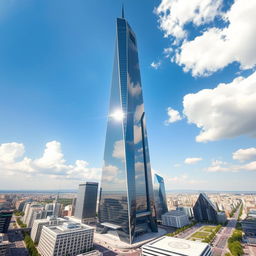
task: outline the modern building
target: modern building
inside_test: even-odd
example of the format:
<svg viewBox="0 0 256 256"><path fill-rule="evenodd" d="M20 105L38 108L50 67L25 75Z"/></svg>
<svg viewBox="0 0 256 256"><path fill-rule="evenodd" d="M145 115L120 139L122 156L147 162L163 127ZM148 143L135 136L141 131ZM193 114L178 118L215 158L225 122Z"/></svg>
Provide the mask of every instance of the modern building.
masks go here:
<svg viewBox="0 0 256 256"><path fill-rule="evenodd" d="M41 256L61 256L66 255L71 256L75 256L79 254L84 253L93 249L93 241L94 229L84 224L75 223L71 222L66 222L61 225L53 226L43 226L42 232L40 238L38 246L38 250Z"/></svg>
<svg viewBox="0 0 256 256"><path fill-rule="evenodd" d="M0 256L6 256L7 254L8 249L10 242L9 244L8 238L6 234L0 233Z"/></svg>
<svg viewBox="0 0 256 256"><path fill-rule="evenodd" d="M104 160L104 165L102 171L99 206L98 213L99 223L97 231L103 233L110 232L118 236L120 240L131 244L136 236L148 232L157 232L155 208L151 170L147 137L143 99L138 56L138 52L136 36L124 16L124 12L122 10L122 18L117 18L116 25L116 42L109 112L105 145Z"/></svg>
<svg viewBox="0 0 256 256"><path fill-rule="evenodd" d="M243 231L244 232L246 241L251 244L256 244L256 216L247 216L246 219L242 220L241 223Z"/></svg>
<svg viewBox="0 0 256 256"><path fill-rule="evenodd" d="M190 218L194 217L193 216L193 208L192 207L184 206L179 206L181 207L176 207L176 210L181 211L182 211Z"/></svg>
<svg viewBox="0 0 256 256"><path fill-rule="evenodd" d="M162 215L162 224L166 226L177 227L175 228L180 228L189 224L189 219L187 215L182 211L173 210L173 211L168 212Z"/></svg>
<svg viewBox="0 0 256 256"><path fill-rule="evenodd" d="M205 193L200 193L200 194L193 208L195 220L199 222L203 222L218 223L218 219L217 215L218 211L216 206L212 203Z"/></svg>
<svg viewBox="0 0 256 256"><path fill-rule="evenodd" d="M217 212L217 223L220 224L225 224L227 220L227 217L225 212Z"/></svg>
<svg viewBox="0 0 256 256"><path fill-rule="evenodd" d="M34 220L39 219L45 219L47 216L47 211L44 210L44 206L40 204L36 203L33 203L29 205L29 208L27 212L24 216L24 222L27 226L27 227L31 228L33 224Z"/></svg>
<svg viewBox="0 0 256 256"><path fill-rule="evenodd" d="M0 208L0 233L7 233L11 219L12 218L13 210L3 209L1 210Z"/></svg>
<svg viewBox="0 0 256 256"><path fill-rule="evenodd" d="M166 197L165 186L163 177L157 174L154 174L154 185L153 183L154 189L154 197L155 201L156 213L157 220L161 220L161 216L167 212L168 212L167 202Z"/></svg>
<svg viewBox="0 0 256 256"><path fill-rule="evenodd" d="M78 196L77 196L75 212L74 216L78 219L85 221L96 218L96 207L97 201L98 187L98 183L94 182L87 182L84 184L80 184L79 187Z"/></svg>
<svg viewBox="0 0 256 256"><path fill-rule="evenodd" d="M142 256L197 256L212 256L211 246L206 243L204 243L193 241L177 238L165 236L162 237L149 243L148 243L142 246Z"/></svg>
<svg viewBox="0 0 256 256"><path fill-rule="evenodd" d="M50 216L45 219L38 219L34 220L33 225L31 231L31 238L33 241L33 242L38 244L41 234L43 226L54 226L62 224L68 220L61 218L59 218L54 216Z"/></svg>

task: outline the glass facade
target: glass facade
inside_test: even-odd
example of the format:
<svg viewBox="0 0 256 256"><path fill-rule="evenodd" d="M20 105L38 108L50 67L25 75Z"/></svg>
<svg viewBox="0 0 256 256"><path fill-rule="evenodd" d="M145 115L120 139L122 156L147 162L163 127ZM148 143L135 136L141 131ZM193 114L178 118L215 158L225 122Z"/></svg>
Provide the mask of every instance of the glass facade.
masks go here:
<svg viewBox="0 0 256 256"><path fill-rule="evenodd" d="M200 193L200 194L193 208L194 216L197 222L207 222L214 223L218 223L218 216L217 218L218 212L217 208L204 193Z"/></svg>
<svg viewBox="0 0 256 256"><path fill-rule="evenodd" d="M157 231L155 216L155 211L149 154L148 149L144 107L142 93L136 37L128 23L124 18L118 18L116 23L117 29L117 34L113 72L109 111L104 157L104 165L102 171L102 177L100 193L99 212L99 220L100 224L97 230L103 233L110 232L115 233L123 242L132 243L136 235L150 231Z"/></svg>
<svg viewBox="0 0 256 256"><path fill-rule="evenodd" d="M96 216L96 208L98 189L98 183L94 182L87 182L84 184L80 184L77 198L76 203L75 213L75 217L81 220L87 219L90 218L95 218Z"/></svg>
<svg viewBox="0 0 256 256"><path fill-rule="evenodd" d="M156 216L158 220L161 220L161 216L167 212L168 212L168 210L166 196L164 181L164 180L160 175L156 174L154 176L154 195L156 210Z"/></svg>

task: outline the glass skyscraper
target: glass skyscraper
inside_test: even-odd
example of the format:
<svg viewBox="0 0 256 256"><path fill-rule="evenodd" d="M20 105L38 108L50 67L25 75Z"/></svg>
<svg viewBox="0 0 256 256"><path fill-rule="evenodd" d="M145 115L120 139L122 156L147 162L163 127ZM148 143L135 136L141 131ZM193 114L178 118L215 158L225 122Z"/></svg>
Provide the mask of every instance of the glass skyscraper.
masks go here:
<svg viewBox="0 0 256 256"><path fill-rule="evenodd" d="M211 201L207 196L205 193L200 193L200 194L193 208L194 216L197 222L207 222L214 223L218 223L218 212L217 208Z"/></svg>
<svg viewBox="0 0 256 256"><path fill-rule="evenodd" d="M98 216L100 224L98 229L101 233L105 233L109 232L118 236L123 241L129 243L133 243L135 237L146 232L157 232L157 227L155 215L155 208L149 155L145 117L141 83L136 36L122 14L122 18L117 18L116 25L116 33L117 31L111 92L104 157L104 166L102 170L102 176L100 193L99 212Z"/></svg>
<svg viewBox="0 0 256 256"><path fill-rule="evenodd" d="M98 183L94 182L87 182L84 184L80 184L76 202L76 206L74 214L74 216L82 221L86 221L86 219L96 218L96 207L97 201L98 187Z"/></svg>
<svg viewBox="0 0 256 256"><path fill-rule="evenodd" d="M166 196L164 181L163 177L157 174L155 174L154 177L154 195L156 210L156 216L158 220L161 220L161 216L167 212L168 212L168 210Z"/></svg>

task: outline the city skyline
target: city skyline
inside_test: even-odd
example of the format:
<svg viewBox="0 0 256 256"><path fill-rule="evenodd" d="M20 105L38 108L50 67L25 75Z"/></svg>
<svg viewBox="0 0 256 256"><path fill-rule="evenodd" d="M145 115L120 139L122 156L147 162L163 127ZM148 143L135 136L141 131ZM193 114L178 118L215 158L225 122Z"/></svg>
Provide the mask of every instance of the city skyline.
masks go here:
<svg viewBox="0 0 256 256"><path fill-rule="evenodd" d="M201 3L193 1L186 11L182 8L182 1L170 3L166 1L155 2L141 1L124 1L126 15L137 34L148 129L152 168L165 178L166 190L183 189L210 190L255 190L254 181L256 177L256 157L253 104L256 100L255 87L255 66L256 62L254 40L255 21L252 17L256 7L254 2L244 7L241 0L235 1L221 1ZM56 11L59 5L46 1L42 4L26 1L22 4L17 1L1 3L0 35L5 39L0 43L0 91L0 121L1 132L0 143L0 189L72 189L84 181L99 181L101 171L111 79L114 33L112 28L116 17L120 15L121 1L111 5L97 1L77 1L71 4L64 0L61 10ZM234 35L242 22L246 26L241 37L244 41L238 45ZM212 50L202 55L208 47ZM178 20L176 25L174 18Z"/></svg>

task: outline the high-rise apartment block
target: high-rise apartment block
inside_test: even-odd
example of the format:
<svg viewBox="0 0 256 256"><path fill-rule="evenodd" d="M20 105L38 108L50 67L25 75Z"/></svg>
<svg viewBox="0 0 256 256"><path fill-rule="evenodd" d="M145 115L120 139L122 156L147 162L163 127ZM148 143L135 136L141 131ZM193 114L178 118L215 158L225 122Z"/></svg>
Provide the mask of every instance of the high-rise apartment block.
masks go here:
<svg viewBox="0 0 256 256"><path fill-rule="evenodd" d="M92 219L96 217L96 207L97 201L98 187L98 183L94 182L87 182L84 184L80 184L77 198L76 203L75 211L74 215L75 217L83 222L84 221Z"/></svg>
<svg viewBox="0 0 256 256"><path fill-rule="evenodd" d="M75 223L71 222L66 222L61 225L53 226L43 226L42 232L39 241L38 250L41 256L64 256L62 255L74 256L89 251L93 249L93 239L94 229L84 224Z"/></svg>
<svg viewBox="0 0 256 256"><path fill-rule="evenodd" d="M102 233L112 232L116 234L120 240L129 243L133 243L135 237L149 231L157 232L155 208L148 144L142 89L139 65L138 52L136 36L122 13L122 18L117 18L116 25L116 44L113 71L111 93L104 156L104 165L102 170L102 174L98 215L99 219L98 231Z"/></svg>
<svg viewBox="0 0 256 256"><path fill-rule="evenodd" d="M156 215L158 220L161 220L161 216L167 212L168 212L168 210L166 196L164 181L163 177L157 174L155 174L154 177L154 195L156 211Z"/></svg>

